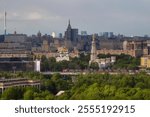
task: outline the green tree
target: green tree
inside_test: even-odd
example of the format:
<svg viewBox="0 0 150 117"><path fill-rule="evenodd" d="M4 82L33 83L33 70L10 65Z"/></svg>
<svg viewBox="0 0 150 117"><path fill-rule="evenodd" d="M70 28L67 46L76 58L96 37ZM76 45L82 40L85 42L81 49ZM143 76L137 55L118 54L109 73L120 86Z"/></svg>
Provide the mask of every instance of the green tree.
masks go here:
<svg viewBox="0 0 150 117"><path fill-rule="evenodd" d="M56 86L55 82L50 79L46 80L45 79L43 86L44 84L44 90L47 90L55 94L57 91L56 90ZM54 80L55 80L55 79L54 78Z"/></svg>
<svg viewBox="0 0 150 117"><path fill-rule="evenodd" d="M90 68L94 70L98 70L99 68L99 66L97 62L93 62L90 64Z"/></svg>
<svg viewBox="0 0 150 117"><path fill-rule="evenodd" d="M30 89L28 90L24 93L23 98L25 100L33 100L34 98L34 94L33 96L34 92L34 91Z"/></svg>
<svg viewBox="0 0 150 117"><path fill-rule="evenodd" d="M47 58L45 57L47 56L42 56L41 59L41 71L49 71L50 67L49 66L49 62Z"/></svg>
<svg viewBox="0 0 150 117"><path fill-rule="evenodd" d="M48 91L46 89L45 91L35 92L34 95L34 100L53 100L54 99L54 95Z"/></svg>
<svg viewBox="0 0 150 117"><path fill-rule="evenodd" d="M99 89L99 87L97 83L95 83L93 84L86 89L83 94L84 94L84 99L91 100L95 100L102 99L102 97L100 97L100 93L101 93Z"/></svg>
<svg viewBox="0 0 150 117"><path fill-rule="evenodd" d="M23 94L23 89L15 87L11 87L7 89L3 92L3 93L1 97L1 98L5 100L15 99L18 100L16 99L21 99Z"/></svg>

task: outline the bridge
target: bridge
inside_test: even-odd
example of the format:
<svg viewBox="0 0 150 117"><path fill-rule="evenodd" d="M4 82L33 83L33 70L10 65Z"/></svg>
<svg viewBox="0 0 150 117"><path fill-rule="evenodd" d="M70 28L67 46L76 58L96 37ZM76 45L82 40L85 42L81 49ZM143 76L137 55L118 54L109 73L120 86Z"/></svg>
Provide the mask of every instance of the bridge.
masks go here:
<svg viewBox="0 0 150 117"><path fill-rule="evenodd" d="M97 73L95 72L40 72L44 75L52 75L57 73L61 75L68 76L77 76L81 74L83 75L91 73ZM127 73L115 72L96 72L99 74L106 74L107 73L112 75L123 74L131 74L129 75L133 74L137 74L133 72L129 73L128 71Z"/></svg>
<svg viewBox="0 0 150 117"><path fill-rule="evenodd" d="M76 76L80 74L85 74L81 72L40 72L44 75L52 75L57 73L61 75L67 75L70 76L68 75L72 76Z"/></svg>

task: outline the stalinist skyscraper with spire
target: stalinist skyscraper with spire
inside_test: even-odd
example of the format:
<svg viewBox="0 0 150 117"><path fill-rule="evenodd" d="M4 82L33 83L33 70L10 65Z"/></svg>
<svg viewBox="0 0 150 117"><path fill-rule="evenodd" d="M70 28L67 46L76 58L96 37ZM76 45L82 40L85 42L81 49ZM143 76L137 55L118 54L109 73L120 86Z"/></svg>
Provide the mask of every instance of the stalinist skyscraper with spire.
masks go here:
<svg viewBox="0 0 150 117"><path fill-rule="evenodd" d="M66 29L64 37L65 39L65 46L69 49L73 49L76 45L78 41L78 29L72 28L71 26L70 21L69 19L67 30Z"/></svg>
<svg viewBox="0 0 150 117"><path fill-rule="evenodd" d="M97 55L96 48L95 35L96 34L93 34L92 39L91 52L90 58L89 65L93 62L96 62Z"/></svg>

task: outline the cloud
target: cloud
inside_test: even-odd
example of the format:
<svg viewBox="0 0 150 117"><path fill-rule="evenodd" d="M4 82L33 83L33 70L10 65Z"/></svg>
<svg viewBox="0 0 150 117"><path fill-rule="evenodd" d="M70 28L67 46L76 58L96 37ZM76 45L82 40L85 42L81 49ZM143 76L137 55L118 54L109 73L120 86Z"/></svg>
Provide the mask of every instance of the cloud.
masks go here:
<svg viewBox="0 0 150 117"><path fill-rule="evenodd" d="M149 33L150 27L150 16L149 12L150 10L149 3L150 5L150 0L0 0L0 20L3 20L3 13L4 9L6 9L8 13L8 20L10 21L8 25L11 24L11 27L18 27L18 30L20 30L27 34L28 32L33 33L33 31L39 29L44 31L48 31L55 30L58 32L62 31L63 32L66 28L68 20L69 19L71 19L72 27L83 29L89 31L87 32L91 32L108 31L106 30L129 34L133 33L142 34ZM39 24L35 28L35 22ZM3 22L0 22L0 25L3 25ZM133 28L130 27L134 27L134 30L129 30ZM32 29L30 28L32 25Z"/></svg>
<svg viewBox="0 0 150 117"><path fill-rule="evenodd" d="M40 13L36 12L32 12L28 14L27 15L26 19L29 20L41 20L43 17Z"/></svg>
<svg viewBox="0 0 150 117"><path fill-rule="evenodd" d="M47 12L33 11L29 11L31 12L7 12L7 20L13 21L17 21L21 20L19 21L24 20L28 21L43 20L59 20L63 19L63 17L53 14L51 14ZM4 16L4 13L0 12L0 20L3 20Z"/></svg>
<svg viewBox="0 0 150 117"><path fill-rule="evenodd" d="M23 20L34 20L32 21L37 20L57 20L61 19L61 17L56 15L52 15L47 13L33 12L28 12L30 13L26 13L24 17L21 17L25 19Z"/></svg>

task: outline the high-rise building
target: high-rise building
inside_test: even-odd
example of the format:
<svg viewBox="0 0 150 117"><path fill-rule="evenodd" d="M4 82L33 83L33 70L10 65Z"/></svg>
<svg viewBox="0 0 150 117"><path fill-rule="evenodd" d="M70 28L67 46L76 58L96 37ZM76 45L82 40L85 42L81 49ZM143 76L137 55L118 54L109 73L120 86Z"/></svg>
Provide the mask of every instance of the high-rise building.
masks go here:
<svg viewBox="0 0 150 117"><path fill-rule="evenodd" d="M107 38L113 38L114 36L113 32L102 32L104 33L100 33L99 35L104 37Z"/></svg>
<svg viewBox="0 0 150 117"><path fill-rule="evenodd" d="M78 41L78 29L71 29L71 41L75 43L79 42Z"/></svg>
<svg viewBox="0 0 150 117"><path fill-rule="evenodd" d="M73 29L71 28L70 19L68 25L66 32L65 30L65 39L72 42L73 44L73 45L77 43L78 39L78 29Z"/></svg>
<svg viewBox="0 0 150 117"><path fill-rule="evenodd" d="M59 38L62 38L62 33L59 33Z"/></svg>
<svg viewBox="0 0 150 117"><path fill-rule="evenodd" d="M54 32L52 32L52 37L55 38L56 38L56 33Z"/></svg>

